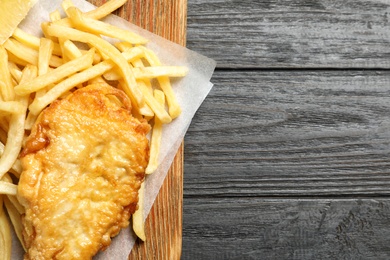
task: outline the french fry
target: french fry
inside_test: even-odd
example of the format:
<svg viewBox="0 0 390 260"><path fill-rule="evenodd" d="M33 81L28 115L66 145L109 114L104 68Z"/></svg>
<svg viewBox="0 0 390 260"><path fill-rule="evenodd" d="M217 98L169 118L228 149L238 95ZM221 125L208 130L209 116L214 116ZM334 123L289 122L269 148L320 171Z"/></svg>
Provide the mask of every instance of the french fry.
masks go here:
<svg viewBox="0 0 390 260"><path fill-rule="evenodd" d="M125 58L127 62L132 62L137 59L141 58L143 55L143 51L141 48L137 47L133 47L125 50L122 52L123 57ZM117 69L112 69L114 70L111 70L106 73L104 73L103 77L108 80L118 80L122 78L122 77L118 71Z"/></svg>
<svg viewBox="0 0 390 260"><path fill-rule="evenodd" d="M32 65L28 65L26 66L25 66L22 72L22 76L20 82L20 84L23 84L29 82L34 79L38 76L38 70L37 66Z"/></svg>
<svg viewBox="0 0 390 260"><path fill-rule="evenodd" d="M28 47L23 45L17 41L11 38L10 38L4 43L4 47L10 52L19 58L23 60L28 63L36 65L38 64L38 52Z"/></svg>
<svg viewBox="0 0 390 260"><path fill-rule="evenodd" d="M140 58L143 54L143 52L141 48L137 47L133 47L133 48L123 51L122 54L125 59L127 62L131 62L136 59Z"/></svg>
<svg viewBox="0 0 390 260"><path fill-rule="evenodd" d="M12 36L15 39L29 47L34 49L38 50L40 43L40 39L37 37L27 33L21 29L20 28L16 28Z"/></svg>
<svg viewBox="0 0 390 260"><path fill-rule="evenodd" d="M100 6L95 9L85 13L86 16L93 19L99 20L107 16L122 6L128 1L126 0L111 0L109 1L108 1L104 4Z"/></svg>
<svg viewBox="0 0 390 260"><path fill-rule="evenodd" d="M26 246L25 246L22 234L22 229L21 216L19 212L12 202L9 199L9 197L5 197L4 202L8 214L12 224L15 232L24 250L26 251Z"/></svg>
<svg viewBox="0 0 390 260"><path fill-rule="evenodd" d="M49 65L53 50L54 46L54 44L52 40L45 38L41 38L40 41L39 51L38 58L38 76L43 75L50 71L51 69ZM46 89L50 86L46 86L48 87L41 89L40 90L36 92L35 97L38 97L43 95L46 91Z"/></svg>
<svg viewBox="0 0 390 260"><path fill-rule="evenodd" d="M62 39L64 40L62 44L63 53L63 57L65 57L69 60L67 61L75 59L81 56L87 52L87 50L81 49L75 44L71 41L67 39ZM94 56L93 60L93 64L96 64L100 62L102 57L97 53L95 53ZM62 41L61 38L60 41Z"/></svg>
<svg viewBox="0 0 390 260"><path fill-rule="evenodd" d="M51 59L54 46L54 42L49 39L45 38L41 38L40 41L39 51L38 58L38 75L42 75L47 73L49 69L50 59Z"/></svg>
<svg viewBox="0 0 390 260"><path fill-rule="evenodd" d="M19 58L12 53L13 52L8 52L8 56L9 62L15 63L15 64L20 66L23 67L24 67L30 64L29 62L28 64L28 62L24 60Z"/></svg>
<svg viewBox="0 0 390 260"><path fill-rule="evenodd" d="M140 67L132 68L132 70L136 79L151 79L161 77L183 77L187 74L188 70L187 68L178 66L160 66L156 67ZM116 71L112 71L108 74L107 72L104 76L107 80L117 80L121 78L121 74L120 76Z"/></svg>
<svg viewBox="0 0 390 260"><path fill-rule="evenodd" d="M6 181L4 182L12 183L12 179L7 172L2 178L1 181Z"/></svg>
<svg viewBox="0 0 390 260"><path fill-rule="evenodd" d="M8 173L6 173L2 178L0 181L8 183L13 184L13 180L12 179ZM18 205L18 208L21 208L22 212L24 212L24 210L22 206L20 205L15 196L11 195L6 195L8 196L4 197L4 203L7 197L11 197L16 198L11 200L15 201Z"/></svg>
<svg viewBox="0 0 390 260"><path fill-rule="evenodd" d="M41 25L42 31L45 37L52 40L53 42L58 43L58 38L60 37L56 37L49 35L50 34L46 31L48 31L49 22L45 22L41 23ZM58 44L60 48L62 54L62 50L60 45ZM71 27L71 23L69 26Z"/></svg>
<svg viewBox="0 0 390 260"><path fill-rule="evenodd" d="M143 241L147 240L146 239L143 214L144 208L145 187L145 182L142 182L140 188L138 192L138 206L137 210L133 213L132 218L132 224L133 230L137 236L138 237Z"/></svg>
<svg viewBox="0 0 390 260"><path fill-rule="evenodd" d="M12 115L9 123L9 127L8 132L7 141L5 145L4 150L0 158L0 178L2 178L6 172L10 170L18 157L21 149L24 136L24 131L25 119L27 111L28 101L28 96L20 97L22 96L17 96L16 99L23 107L20 113ZM24 70L21 82L28 81L35 76L34 74L36 71L36 67L32 66L27 66Z"/></svg>
<svg viewBox="0 0 390 260"><path fill-rule="evenodd" d="M0 111L12 114L16 114L23 113L23 109L24 109L23 105L18 101L0 101ZM2 85L0 82L0 86Z"/></svg>
<svg viewBox="0 0 390 260"><path fill-rule="evenodd" d="M42 109L58 98L63 94L79 84L100 76L115 66L114 62L107 60L102 62L79 73L73 75L62 81L49 90L45 95L37 97L31 104L29 107L30 112L35 115L38 115ZM135 50L130 50L124 53L123 54L124 58L129 61L139 56L142 50L133 48Z"/></svg>
<svg viewBox="0 0 390 260"><path fill-rule="evenodd" d="M3 100L8 101L13 100L15 95L13 88L12 78L8 65L8 56L7 52L3 46L0 46L0 75L1 89L1 93Z"/></svg>
<svg viewBox="0 0 390 260"><path fill-rule="evenodd" d="M0 181L0 194L13 195L16 195L17 193L17 185L4 181ZM1 195L0 196L1 198Z"/></svg>
<svg viewBox="0 0 390 260"><path fill-rule="evenodd" d="M101 75L105 72L111 69L115 65L109 60L102 62L79 73L73 75L67 78L60 82L52 88L44 95L36 98L33 102L29 107L30 112L36 115L38 115L42 109L55 100L63 94L79 84L94 78Z"/></svg>
<svg viewBox="0 0 390 260"><path fill-rule="evenodd" d="M16 28L12 36L15 39L19 42L33 49L38 50L40 45L40 38L33 35L27 33L21 29L20 28ZM53 54L59 56L61 55L61 50L59 45L57 44L59 43L54 43L53 48Z"/></svg>
<svg viewBox="0 0 390 260"><path fill-rule="evenodd" d="M25 212L25 208L21 205L16 196L11 195L7 195L8 200L12 203L13 207L17 210L19 214L24 214Z"/></svg>
<svg viewBox="0 0 390 260"><path fill-rule="evenodd" d="M147 40L141 36L137 34L127 30L122 29L104 22L90 18L86 17L80 10L75 7L69 7L66 12L72 21L73 25L78 29L84 31L91 32L97 35L103 35L117 39L127 42L131 44L146 44Z"/></svg>
<svg viewBox="0 0 390 260"><path fill-rule="evenodd" d="M141 55L138 59L134 59L128 62L130 62L133 70L133 72L135 68L144 68L145 66L142 60L143 60L144 56L144 52L142 48L140 46L134 47L130 43L126 42L119 42L114 45L124 54L136 48L140 49L142 52L142 57ZM111 70L110 72L106 73L103 76L107 79L115 80L115 77L117 77L120 75L115 71L117 70ZM150 89L151 93L153 92L151 83L149 79L140 80L136 78L137 80L137 84L141 84L146 85L148 89Z"/></svg>
<svg viewBox="0 0 390 260"><path fill-rule="evenodd" d="M160 66L156 67L133 68L134 75L136 79L149 79L162 77L179 78L183 77L188 74L188 70L186 67L174 66Z"/></svg>
<svg viewBox="0 0 390 260"><path fill-rule="evenodd" d="M169 110L169 113L172 118L173 119L177 117L181 114L181 108L177 100L171 85L170 80L168 77L160 76L162 77L158 77L159 86L164 92L166 96L168 106ZM154 52L149 49L148 49L143 46L140 47L143 48L145 53L145 57L151 66L161 66L161 62L160 61Z"/></svg>
<svg viewBox="0 0 390 260"><path fill-rule="evenodd" d="M17 159L14 163L10 170L8 171L11 173L16 177L19 178L20 174L22 171L22 167L19 159ZM4 146L3 144L4 143L0 142L0 154L3 154L4 150ZM5 135L7 134L1 130L0 132L0 136L4 134ZM8 175L6 174L2 177L4 178ZM6 141L5 139L4 144ZM3 137L0 138L3 139ZM6 136L5 137L6 139Z"/></svg>
<svg viewBox="0 0 390 260"><path fill-rule="evenodd" d="M146 87L150 92L152 95L153 93L153 87L150 79L146 78L141 78L143 79L137 79L137 83L142 85ZM134 69L141 68L141 69L146 67L145 66L144 63L142 59L138 59L131 62L132 66L133 64Z"/></svg>
<svg viewBox="0 0 390 260"><path fill-rule="evenodd" d="M102 5L98 7L97 8L85 13L85 15L89 18L96 19L94 20L99 20L107 16L116 10L124 4L128 0L111 0L106 2ZM67 17L60 20L56 21L57 24L70 27L72 26L72 24L69 18ZM67 3L67 5L71 6L71 3Z"/></svg>
<svg viewBox="0 0 390 260"><path fill-rule="evenodd" d="M90 33L80 31L75 29L57 25L58 24L48 24L47 28L47 32L52 36L61 37L65 37L71 40L76 41L87 43L93 46L103 54L107 55L120 69L122 75L125 81L124 90L129 96L132 100L132 101L137 103L139 107L143 107L145 102L144 98L140 90L136 86L136 82L133 74L126 60L115 47L108 42L101 38L97 36Z"/></svg>
<svg viewBox="0 0 390 260"><path fill-rule="evenodd" d="M159 76L157 78L160 88L164 91L166 98L168 106L169 114L173 120L181 114L181 109L180 105L177 100L171 85L170 78L165 76ZM162 64L155 53L151 50L143 46L137 46L143 50L145 59L152 67L157 66L161 66ZM132 46L125 42L116 43L116 47L122 51L128 50ZM188 72L184 67L183 74Z"/></svg>
<svg viewBox="0 0 390 260"><path fill-rule="evenodd" d="M27 96L19 99L25 108L23 109L24 113L14 114L11 116L10 123L7 140L3 153L0 159L0 178L8 171L9 171L12 166L17 158L21 149L24 135L24 125L27 106L28 98Z"/></svg>
<svg viewBox="0 0 390 260"><path fill-rule="evenodd" d="M133 72L137 80L138 79L149 79L161 77L183 77L188 73L188 69L186 67L174 66L158 66L154 67L135 68L134 67Z"/></svg>
<svg viewBox="0 0 390 260"><path fill-rule="evenodd" d="M20 214L26 213L24 208L19 202L16 197L16 196L11 195L7 195L6 198L8 198L4 200L5 203L7 199L12 203L14 207L18 212ZM2 179L2 181L9 182L7 183L12 183L13 181L10 175L9 174L5 174Z"/></svg>
<svg viewBox="0 0 390 260"><path fill-rule="evenodd" d="M11 74L14 80L18 83L20 82L22 75L22 71L20 69L14 62L8 61L8 67Z"/></svg>
<svg viewBox="0 0 390 260"><path fill-rule="evenodd" d="M173 120L172 119L168 113L164 108L164 106L159 103L150 92L146 85L142 84L138 84L138 86L142 93L145 98L145 101L153 111L154 112L156 117L163 123L169 123Z"/></svg>
<svg viewBox="0 0 390 260"><path fill-rule="evenodd" d="M29 111L29 112L26 119L24 129L27 130L31 130L35 122L38 117L38 114L36 114L31 111Z"/></svg>
<svg viewBox="0 0 390 260"><path fill-rule="evenodd" d="M61 14L59 10L56 10L54 11L49 14L50 20L51 22L55 22L61 20L62 18L61 19Z"/></svg>
<svg viewBox="0 0 390 260"><path fill-rule="evenodd" d="M11 235L10 225L7 218L7 217L3 208L3 195L0 195L0 259L9 260L11 259L11 245L12 247L11 240L12 242Z"/></svg>
<svg viewBox="0 0 390 260"><path fill-rule="evenodd" d="M164 106L158 103L155 99L153 95L152 89L150 88L150 84L146 84L146 82L141 80L142 81L138 80L137 83L139 88L143 94L145 98L145 100L147 104L152 110L153 111L155 116L159 118L160 121L164 123L168 123L172 121L172 119L169 115L164 108ZM131 63L138 64L142 68L143 64L139 59L134 61Z"/></svg>
<svg viewBox="0 0 390 260"><path fill-rule="evenodd" d="M119 49L119 50L123 52L130 49L135 48L139 48L143 49L142 46L138 45L140 46L134 46L131 44L127 42L122 42L120 41L113 44Z"/></svg>
<svg viewBox="0 0 390 260"><path fill-rule="evenodd" d="M83 55L81 51L73 42L69 40L65 40L63 43L63 56L65 56L69 58L69 60L72 60L80 57Z"/></svg>
<svg viewBox="0 0 390 260"><path fill-rule="evenodd" d="M26 82L38 76L38 68L34 66L26 66L24 71L22 72L24 73L22 78L21 83ZM30 112L28 112L25 122L24 127L25 130L31 130L32 127L37 118L37 115L34 115ZM41 96L45 93L44 89L42 89L35 93L35 98L34 100ZM21 173L21 172L22 171L18 172Z"/></svg>
<svg viewBox="0 0 390 260"><path fill-rule="evenodd" d="M8 51L14 55L19 59L27 63L28 64L38 65L38 51L27 46L19 42L12 38L9 38L3 45ZM58 57L53 55L50 59L49 65L55 67L59 67L63 63L61 58Z"/></svg>
<svg viewBox="0 0 390 260"><path fill-rule="evenodd" d="M21 95L26 95L44 88L49 85L57 82L77 72L85 69L92 66L93 59L94 49L91 49L90 51L81 57L64 64L50 72L43 75L41 75L34 79L26 83L17 85L14 89L16 94Z"/></svg>
<svg viewBox="0 0 390 260"><path fill-rule="evenodd" d="M146 103L141 109L135 102L133 105L132 103L132 107L138 115L152 117L155 115L151 108ZM125 85L125 83L123 79L118 80L119 83L118 88L119 88L123 90Z"/></svg>
<svg viewBox="0 0 390 260"><path fill-rule="evenodd" d="M150 156L148 165L145 171L146 174L150 174L152 173L157 169L158 165L158 156L160 148L161 141L162 135L162 122L157 118L155 118L153 127L152 132L150 148ZM165 103L165 96L163 92L159 90L154 90L154 95L158 103L162 105Z"/></svg>
<svg viewBox="0 0 390 260"><path fill-rule="evenodd" d="M72 1L70 0L63 0L61 4L62 9L64 10L67 16L69 16L68 12L68 8L73 7L74 7L74 5Z"/></svg>

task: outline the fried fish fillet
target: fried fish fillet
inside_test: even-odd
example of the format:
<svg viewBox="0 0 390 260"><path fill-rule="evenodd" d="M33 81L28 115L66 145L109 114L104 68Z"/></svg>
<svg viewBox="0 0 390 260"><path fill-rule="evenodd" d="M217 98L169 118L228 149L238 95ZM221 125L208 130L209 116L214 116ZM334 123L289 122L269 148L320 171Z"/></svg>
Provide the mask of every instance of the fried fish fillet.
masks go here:
<svg viewBox="0 0 390 260"><path fill-rule="evenodd" d="M122 228L128 226L130 216L136 209L139 188L144 179L144 172L149 159L149 144L146 135L151 128L148 124L135 118L130 114L131 104L126 95L120 90L104 85L91 85L76 91L67 98L53 103L42 112L34 126L21 154L23 168L18 187L18 198L27 210L22 220L24 241L27 248L25 259L91 259L99 250L103 250L110 245L112 237L117 235Z"/></svg>

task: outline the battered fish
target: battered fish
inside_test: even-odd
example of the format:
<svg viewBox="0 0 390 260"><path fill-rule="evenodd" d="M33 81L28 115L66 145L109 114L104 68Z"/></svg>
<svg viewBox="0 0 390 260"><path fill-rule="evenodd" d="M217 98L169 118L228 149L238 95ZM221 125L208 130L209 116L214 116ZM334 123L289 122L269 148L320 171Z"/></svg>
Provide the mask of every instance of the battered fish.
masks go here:
<svg viewBox="0 0 390 260"><path fill-rule="evenodd" d="M18 187L18 198L27 210L22 220L24 240L27 248L25 259L91 259L99 250L103 250L110 245L112 237L117 235L121 229L129 225L129 217L136 209L139 188L144 179L144 172L149 159L149 145L146 135L151 128L147 123L136 119L130 114L131 103L123 91L105 85L91 85L76 91L66 99L56 101L43 111L34 126L21 154L24 171L21 175Z"/></svg>

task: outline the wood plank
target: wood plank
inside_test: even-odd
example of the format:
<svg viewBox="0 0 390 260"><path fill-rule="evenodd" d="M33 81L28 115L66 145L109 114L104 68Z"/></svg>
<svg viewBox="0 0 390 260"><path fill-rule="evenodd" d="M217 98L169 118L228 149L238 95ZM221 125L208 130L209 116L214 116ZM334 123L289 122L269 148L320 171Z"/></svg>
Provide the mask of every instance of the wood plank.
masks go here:
<svg viewBox="0 0 390 260"><path fill-rule="evenodd" d="M137 241L129 256L129 259L180 259L182 240L182 216L183 182L183 144L178 150L171 167L147 219L145 224L147 240L146 242ZM187 0L155 0L151 1L129 0L125 5L114 13L141 27L184 46L186 42ZM87 0L98 6L107 1L105 0Z"/></svg>
<svg viewBox="0 0 390 260"><path fill-rule="evenodd" d="M390 2L381 0L347 0L343 1L327 0L319 1L313 0L257 1L199 0L190 0L188 6L188 47L216 60L219 68L312 68L390 68L389 50L390 40L389 22Z"/></svg>
<svg viewBox="0 0 390 260"><path fill-rule="evenodd" d="M132 259L136 260L143 259L180 259L182 250L182 235L183 193L183 143L173 161L173 162L167 177L162 186L145 224L145 229L147 240L144 242L138 240L132 250L129 256L129 260Z"/></svg>
<svg viewBox="0 0 390 260"><path fill-rule="evenodd" d="M389 241L390 169L389 122L389 46L388 18L390 2L381 0L336 1L294 0L279 1L189 0L188 5L187 47L217 60L218 68L212 79L215 86L194 118L185 139L184 219L182 259L388 259L390 252Z"/></svg>
<svg viewBox="0 0 390 260"><path fill-rule="evenodd" d="M215 85L195 116L185 138L185 159L186 178L184 183L186 197L210 197L309 196L367 196L390 195L390 117L390 79L388 71L317 71L268 71L248 70L232 71L215 71L213 78Z"/></svg>
<svg viewBox="0 0 390 260"><path fill-rule="evenodd" d="M184 218L188 220L183 231L183 259L271 259L298 259L302 260L321 259L363 259L367 260L387 259L390 254L390 217L390 201L386 199L286 199L238 198L203 198L199 199L185 198L185 205Z"/></svg>

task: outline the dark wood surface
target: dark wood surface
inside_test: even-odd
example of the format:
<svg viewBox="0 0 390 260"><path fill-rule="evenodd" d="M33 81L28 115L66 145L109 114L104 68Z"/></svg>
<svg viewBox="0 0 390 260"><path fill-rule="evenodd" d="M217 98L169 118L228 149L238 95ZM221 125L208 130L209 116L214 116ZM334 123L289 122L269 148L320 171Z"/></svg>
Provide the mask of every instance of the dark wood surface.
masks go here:
<svg viewBox="0 0 390 260"><path fill-rule="evenodd" d="M188 0L187 47L216 60L218 64L212 80L215 86L195 116L184 140L184 190L182 259L390 259L390 20L390 2L383 0L292 0L280 1Z"/></svg>

